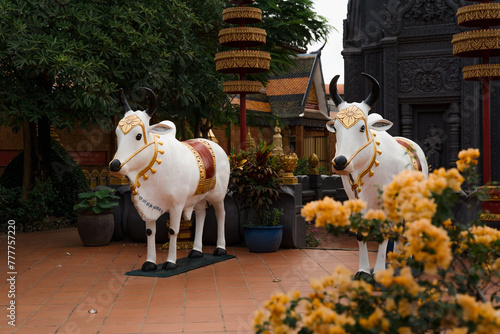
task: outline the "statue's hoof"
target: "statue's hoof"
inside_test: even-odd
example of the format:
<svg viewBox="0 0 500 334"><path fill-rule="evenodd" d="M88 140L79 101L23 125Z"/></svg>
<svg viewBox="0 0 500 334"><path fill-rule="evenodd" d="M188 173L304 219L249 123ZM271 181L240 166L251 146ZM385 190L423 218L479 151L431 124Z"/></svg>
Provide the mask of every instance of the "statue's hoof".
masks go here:
<svg viewBox="0 0 500 334"><path fill-rule="evenodd" d="M154 263L147 261L143 263L141 270L145 272L156 271L157 269L157 265Z"/></svg>
<svg viewBox="0 0 500 334"><path fill-rule="evenodd" d="M177 268L177 264L176 263L168 262L169 261L165 262L162 266L162 270L167 270L165 271L171 270L175 270Z"/></svg>
<svg viewBox="0 0 500 334"><path fill-rule="evenodd" d="M227 255L227 251L224 249L218 247L218 248L215 249L213 253L214 256L220 256Z"/></svg>
<svg viewBox="0 0 500 334"><path fill-rule="evenodd" d="M202 252L198 251L193 249L193 251L192 249L188 255L188 258L201 258L205 255Z"/></svg>
<svg viewBox="0 0 500 334"><path fill-rule="evenodd" d="M371 274L361 271L359 271L355 274L354 279L357 280L369 281L373 280L373 276Z"/></svg>

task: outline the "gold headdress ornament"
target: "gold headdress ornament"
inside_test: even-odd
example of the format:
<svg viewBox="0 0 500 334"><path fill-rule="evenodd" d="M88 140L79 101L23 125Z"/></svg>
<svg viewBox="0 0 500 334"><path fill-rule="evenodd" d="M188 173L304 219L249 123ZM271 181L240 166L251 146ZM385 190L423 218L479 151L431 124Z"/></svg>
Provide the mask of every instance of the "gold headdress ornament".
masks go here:
<svg viewBox="0 0 500 334"><path fill-rule="evenodd" d="M347 108L343 109L338 113L336 117L343 126L347 129L348 129L358 122L361 119L366 119L365 113L358 107L356 106L350 106Z"/></svg>
<svg viewBox="0 0 500 334"><path fill-rule="evenodd" d="M126 134L131 131L131 129L138 125L142 126L144 129L144 126L142 120L136 115L132 115L127 117L126 117L121 120L120 121L118 125L124 134Z"/></svg>
<svg viewBox="0 0 500 334"><path fill-rule="evenodd" d="M127 117L126 117L121 120L120 121L118 125L122 131L125 135L131 131L135 126L141 126L143 133L143 139L145 144L147 144L147 142L144 123L142 121L139 116L135 115L131 115Z"/></svg>

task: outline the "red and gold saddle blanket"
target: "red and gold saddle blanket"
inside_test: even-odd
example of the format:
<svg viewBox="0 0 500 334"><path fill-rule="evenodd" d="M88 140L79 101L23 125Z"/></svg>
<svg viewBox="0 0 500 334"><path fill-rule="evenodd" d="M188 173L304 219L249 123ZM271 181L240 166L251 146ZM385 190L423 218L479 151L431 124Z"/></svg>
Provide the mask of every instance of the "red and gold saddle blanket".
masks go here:
<svg viewBox="0 0 500 334"><path fill-rule="evenodd" d="M181 142L192 152L195 157L197 161L200 175L199 183L194 195L198 195L203 194L211 190L215 187L216 181L216 164L215 155L213 150L211 146L207 141L200 139L194 139Z"/></svg>
<svg viewBox="0 0 500 334"><path fill-rule="evenodd" d="M418 171L422 171L422 165L415 149L412 143L405 138L401 137L395 137L396 141L405 149L409 156L412 162L413 168L414 170Z"/></svg>

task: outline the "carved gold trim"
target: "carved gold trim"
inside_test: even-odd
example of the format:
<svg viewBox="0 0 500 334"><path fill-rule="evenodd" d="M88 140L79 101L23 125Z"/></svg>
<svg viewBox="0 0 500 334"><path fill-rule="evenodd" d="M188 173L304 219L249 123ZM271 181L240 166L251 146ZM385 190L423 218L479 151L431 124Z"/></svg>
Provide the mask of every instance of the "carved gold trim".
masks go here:
<svg viewBox="0 0 500 334"><path fill-rule="evenodd" d="M495 202L500 201L500 194L498 193L489 193L487 192L483 195L485 195L485 198L481 201L486 202Z"/></svg>
<svg viewBox="0 0 500 334"><path fill-rule="evenodd" d="M484 78L500 79L500 64L478 64L476 65L465 66L463 69L463 80L478 81Z"/></svg>
<svg viewBox="0 0 500 334"><path fill-rule="evenodd" d="M400 146L406 151L408 156L409 156L413 166L413 170L417 171L421 171L421 167L418 160L417 161L418 157L416 154L416 150L412 142L411 142L407 139L403 137L397 137L397 140L406 143L407 146L403 145L400 142Z"/></svg>
<svg viewBox="0 0 500 334"><path fill-rule="evenodd" d="M474 27L483 26L483 23L488 23L485 21L494 21L488 26L493 26L497 25L495 22L500 20L500 3L484 3L480 4L469 5L462 7L457 10L457 20L459 25L469 27Z"/></svg>
<svg viewBox="0 0 500 334"><path fill-rule="evenodd" d="M176 242L177 250L185 250L192 249L193 247L194 242L192 241L178 241ZM165 242L161 247L163 249L169 249L169 242Z"/></svg>
<svg viewBox="0 0 500 334"><path fill-rule="evenodd" d="M223 83L223 92L227 94L253 93L261 93L263 88L262 82L256 81L240 80L238 81L227 81Z"/></svg>
<svg viewBox="0 0 500 334"><path fill-rule="evenodd" d="M265 30L260 28L246 27L233 27L229 28L223 29L219 31L219 44L230 47L236 47L245 46L250 47L262 45L266 43L266 38L267 34Z"/></svg>
<svg viewBox="0 0 500 334"><path fill-rule="evenodd" d="M482 213L481 212L479 220L484 221L500 221L500 214Z"/></svg>
<svg viewBox="0 0 500 334"><path fill-rule="evenodd" d="M250 50L235 50L231 51L227 51L218 53L215 55L216 71L223 73L237 73L241 70L245 70L246 73L254 73L265 72L269 70L270 66L271 57L269 53L264 51Z"/></svg>
<svg viewBox="0 0 500 334"><path fill-rule="evenodd" d="M223 21L227 23L231 23L236 24L243 21L250 24L260 22L262 19L262 12L259 8L253 7L230 7L232 8L227 8L223 10Z"/></svg>
<svg viewBox="0 0 500 334"><path fill-rule="evenodd" d="M488 200L486 200L491 202L494 201L500 201L500 194L489 194Z"/></svg>
<svg viewBox="0 0 500 334"><path fill-rule="evenodd" d="M498 51L492 53L491 56L494 56L500 53L500 29L485 29L483 30L476 30L459 33L454 35L452 40L453 48L453 54L457 56L470 57L480 57L485 52Z"/></svg>

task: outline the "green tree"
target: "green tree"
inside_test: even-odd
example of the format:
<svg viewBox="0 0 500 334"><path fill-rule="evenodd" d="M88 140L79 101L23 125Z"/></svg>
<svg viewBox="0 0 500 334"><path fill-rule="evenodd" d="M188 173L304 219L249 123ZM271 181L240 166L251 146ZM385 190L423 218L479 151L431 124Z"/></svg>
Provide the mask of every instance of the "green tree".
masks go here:
<svg viewBox="0 0 500 334"><path fill-rule="evenodd" d="M163 110L175 110L175 115L183 140L188 137L186 125L190 123L191 135L197 137L206 137L212 127L231 122L236 122L239 112L234 109L226 94L221 93L223 81L230 79L230 75L223 75L216 73L213 59L216 53L224 49L218 45L218 33L220 29L229 26L222 22L222 12L224 8L233 6L226 0L212 0L208 1L186 0L186 4L193 10L197 24L192 27L194 32L191 36L197 43L193 54L197 55L189 61L177 64L181 68L185 78L179 91L172 99L161 102L164 106ZM257 48L270 52L272 56L270 73L285 71L294 64L294 56L298 49L305 50L309 43L326 39L331 27L326 23L326 19L316 14L312 9L313 3L309 0L290 0L286 1L264 0L257 0L253 5L263 10L263 19L261 23L254 26L266 29L267 35L267 44ZM248 113L248 124L260 124L259 119L269 115ZM269 73L250 75L250 79L264 82L268 79ZM270 119L267 123L274 124L276 120Z"/></svg>
<svg viewBox="0 0 500 334"><path fill-rule="evenodd" d="M23 129L25 160L23 189L30 190L36 179L45 180L50 176L49 150L50 124L59 128L72 127L77 123L85 127L97 126L103 128L110 127L113 115L119 110L113 96L118 88L122 87L129 91L140 86L146 85L158 91L160 100L171 98L170 87L183 80L182 73L175 69L175 65L194 55L188 51L194 48L189 28L196 23L191 10L183 1L158 1L145 3L140 1L47 0L0 0L0 98L1 108L0 123L11 127L15 130ZM140 98L132 96L132 101Z"/></svg>
<svg viewBox="0 0 500 334"><path fill-rule="evenodd" d="M289 67L294 65L294 61L293 57L296 53L298 49L305 50L310 42L326 41L328 35L332 28L327 23L326 19L312 10L313 4L313 0L294 0L284 1L262 0L256 0L254 5L263 11L263 15L262 22L256 26L266 29L267 35L267 43L262 49L270 52L272 57L271 68L271 73L286 71Z"/></svg>
<svg viewBox="0 0 500 334"><path fill-rule="evenodd" d="M141 101L144 96L135 94L140 86L148 86L156 92L160 105L158 116L176 120L180 123L194 125L192 132L206 134L211 126L224 123L235 117L228 99L222 92L223 77L215 71L213 56L219 51L218 32L222 27L222 9L230 5L227 0L118 1L82 0L0 0L0 124L10 126L16 131L23 130L25 162L23 186L25 197L37 179L42 181L50 177L50 126L65 128L74 126L110 128L115 114L119 113L119 107L114 98L117 90L124 87L131 103ZM285 45L304 46L309 42L326 36L328 28L324 20L310 10L312 3L308 0L282 1L261 0L256 3L265 11L263 26L269 31L268 45L275 57L273 63L290 63ZM279 20L287 20L288 36L281 31ZM183 137L187 136L184 126L180 126Z"/></svg>

